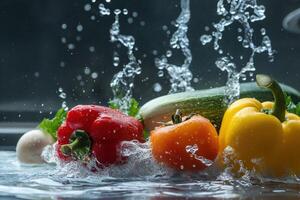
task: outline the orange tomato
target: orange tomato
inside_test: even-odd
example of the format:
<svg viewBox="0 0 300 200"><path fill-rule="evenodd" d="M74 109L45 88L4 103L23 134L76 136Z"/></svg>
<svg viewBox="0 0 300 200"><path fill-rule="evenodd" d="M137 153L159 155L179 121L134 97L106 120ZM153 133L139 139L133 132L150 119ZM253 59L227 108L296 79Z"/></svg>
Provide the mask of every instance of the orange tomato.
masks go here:
<svg viewBox="0 0 300 200"><path fill-rule="evenodd" d="M177 124L161 127L156 128L155 130L151 131L150 140L152 149L152 153L155 159L159 162L167 166L177 170L186 171L199 171L204 169L211 165L215 159L218 153L218 135L215 127L211 124L209 120L201 116L197 115L191 117L191 118Z"/></svg>

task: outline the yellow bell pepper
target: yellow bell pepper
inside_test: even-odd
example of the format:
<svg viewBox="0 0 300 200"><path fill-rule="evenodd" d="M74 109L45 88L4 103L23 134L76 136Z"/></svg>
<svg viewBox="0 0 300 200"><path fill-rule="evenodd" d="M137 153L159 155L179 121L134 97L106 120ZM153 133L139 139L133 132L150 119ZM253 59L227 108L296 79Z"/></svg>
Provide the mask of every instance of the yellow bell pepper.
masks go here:
<svg viewBox="0 0 300 200"><path fill-rule="evenodd" d="M234 173L242 172L241 169L252 170L264 174L275 176L291 175L292 174L300 175L300 117L294 114L286 112L285 97L283 92L278 83L266 75L256 75L257 84L261 87L271 89L276 102L266 102L262 103L255 99L250 98L246 98L238 100L231 105L229 107L225 113L220 130L219 141L219 158L221 158L221 162L224 166L232 169Z"/></svg>

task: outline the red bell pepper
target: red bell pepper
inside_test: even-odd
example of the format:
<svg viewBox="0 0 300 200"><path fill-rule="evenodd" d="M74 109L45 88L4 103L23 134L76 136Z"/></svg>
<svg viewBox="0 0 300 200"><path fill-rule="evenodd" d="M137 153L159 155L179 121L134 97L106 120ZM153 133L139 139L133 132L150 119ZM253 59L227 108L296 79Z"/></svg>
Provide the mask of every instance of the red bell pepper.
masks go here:
<svg viewBox="0 0 300 200"><path fill-rule="evenodd" d="M95 157L97 162L98 166L107 166L112 164L121 163L125 160L120 153L120 145L122 141L138 140L140 142L144 142L143 133L143 125L136 119L113 109L101 106L91 105L78 105L68 112L65 123L62 124L58 130L58 138L57 153L59 158L66 161L71 160L84 160L91 157Z"/></svg>

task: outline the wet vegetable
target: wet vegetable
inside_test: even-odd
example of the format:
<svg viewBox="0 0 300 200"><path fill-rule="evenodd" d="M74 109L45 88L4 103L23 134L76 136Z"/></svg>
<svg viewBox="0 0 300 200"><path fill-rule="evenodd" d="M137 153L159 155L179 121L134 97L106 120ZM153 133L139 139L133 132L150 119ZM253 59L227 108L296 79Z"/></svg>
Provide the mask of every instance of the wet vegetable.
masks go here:
<svg viewBox="0 0 300 200"><path fill-rule="evenodd" d="M71 160L80 160L84 161L88 159L92 156L96 158L98 166L107 166L111 164L122 163L124 160L120 153L120 145L122 141L126 141L137 140L143 143L143 126L138 120L113 109L105 107L92 105L79 105L69 110L65 123L61 125L58 131L58 140L57 151L59 158L66 161Z"/></svg>
<svg viewBox="0 0 300 200"><path fill-rule="evenodd" d="M233 167L233 171L236 172L242 167L249 170L255 169L256 171L273 175L278 176L289 174L300 175L300 159L299 155L300 149L300 117L292 113L286 112L286 103L284 94L279 84L268 76L264 75L257 75L257 84L261 87L266 88L271 90L274 96L275 102L268 102L260 103L257 99L246 98L238 100L231 105L226 112L223 120L220 132L220 157L223 159L225 166ZM233 152L231 155L223 152L228 146L232 148Z"/></svg>
<svg viewBox="0 0 300 200"><path fill-rule="evenodd" d="M210 89L166 95L166 96L159 97L148 102L142 106L139 113L143 120L146 130L152 130L159 125L160 122L165 122L169 121L169 116L175 113L176 109L180 109L183 115L188 115L191 113L196 113L207 118L219 129L221 124L222 119L227 106L223 101L225 88L223 87ZM241 86L240 97L242 98L249 97L258 99L259 101L263 101L272 100L272 94L270 91L262 89L257 87L255 83L242 83ZM281 84L284 91L295 101L300 101L300 93L296 90L288 86Z"/></svg>
<svg viewBox="0 0 300 200"><path fill-rule="evenodd" d="M65 121L66 111L63 109L58 110L58 111L53 119L45 119L40 123L38 127L41 130L33 130L26 133L20 138L17 144L16 149L17 156L19 161L24 163L28 163L35 164L42 163L44 162L41 156L42 151L45 146L53 144L56 141L57 137L57 131L58 127L63 123L64 119Z"/></svg>
<svg viewBox="0 0 300 200"><path fill-rule="evenodd" d="M155 130L151 131L150 139L151 143L152 153L154 157L157 161L177 170L188 171L197 171L202 170L210 166L217 156L218 150L218 136L215 128L208 119L197 115L186 117L182 120L181 114L177 112L173 117L173 124L156 128Z"/></svg>
<svg viewBox="0 0 300 200"><path fill-rule="evenodd" d="M32 164L39 164L44 162L44 161L41 156L43 150L45 146L55 143L52 137L48 134L47 134L40 130L31 130L23 135L18 142L16 148L16 152L18 160L23 163Z"/></svg>

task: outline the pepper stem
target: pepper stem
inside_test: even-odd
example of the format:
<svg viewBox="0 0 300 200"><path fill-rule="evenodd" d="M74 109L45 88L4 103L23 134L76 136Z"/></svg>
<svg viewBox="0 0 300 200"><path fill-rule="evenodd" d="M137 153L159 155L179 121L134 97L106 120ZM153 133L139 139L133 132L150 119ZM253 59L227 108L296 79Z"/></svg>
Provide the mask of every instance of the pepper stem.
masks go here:
<svg viewBox="0 0 300 200"><path fill-rule="evenodd" d="M88 135L85 131L81 130L77 130L71 135L70 139L70 143L68 144L62 145L60 150L61 150L62 153L67 156L73 156L75 159L84 160L89 153L91 148L91 142Z"/></svg>
<svg viewBox="0 0 300 200"><path fill-rule="evenodd" d="M268 75L258 74L256 77L256 79L257 85L263 88L270 89L272 92L274 99L274 106L271 114L278 118L281 122L285 121L286 103L285 96L283 91L279 84L269 76Z"/></svg>
<svg viewBox="0 0 300 200"><path fill-rule="evenodd" d="M182 122L182 114L178 108L175 113L175 114L172 115L172 120L173 124L178 124Z"/></svg>

